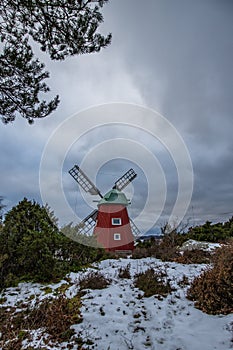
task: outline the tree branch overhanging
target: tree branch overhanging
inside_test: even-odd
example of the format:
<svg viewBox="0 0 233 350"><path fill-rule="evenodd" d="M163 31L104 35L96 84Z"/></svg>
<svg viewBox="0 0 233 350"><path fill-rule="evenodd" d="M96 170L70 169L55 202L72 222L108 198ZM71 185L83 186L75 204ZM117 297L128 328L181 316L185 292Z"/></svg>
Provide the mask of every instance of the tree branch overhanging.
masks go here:
<svg viewBox="0 0 233 350"><path fill-rule="evenodd" d="M43 80L49 77L49 73L44 70L44 65L34 58L33 50L30 44L29 38L31 38L40 45L41 50L46 52L52 60L64 60L68 57L88 53L97 52L106 47L111 43L111 34L104 36L97 32L99 26L103 21L103 17L100 11L103 5L110 0L57 0L49 2L46 0L2 0L0 4L0 38L2 45L2 51L0 55L0 117L4 123L12 122L19 115L25 118L31 123L36 118L42 118L50 114L57 108L59 101L58 95L49 102L40 99L41 92L46 93L50 90Z"/></svg>

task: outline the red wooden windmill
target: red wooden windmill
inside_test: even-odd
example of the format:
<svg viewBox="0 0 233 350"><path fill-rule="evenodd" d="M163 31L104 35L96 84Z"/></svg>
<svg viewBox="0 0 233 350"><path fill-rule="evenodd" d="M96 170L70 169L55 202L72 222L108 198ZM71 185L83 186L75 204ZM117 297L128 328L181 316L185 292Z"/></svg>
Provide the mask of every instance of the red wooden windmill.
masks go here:
<svg viewBox="0 0 233 350"><path fill-rule="evenodd" d="M127 207L130 203L122 191L130 182L134 180L137 175L132 168L128 171L120 178L116 181L112 189L103 196L99 190L81 169L77 164L72 169L68 170L70 174L84 190L92 195L97 195L101 198L98 202L98 208L92 212L80 223L79 228L80 228L79 232L83 234L88 234L94 228L93 233L98 243L108 251L133 251L135 237L140 236L140 231L129 217L128 214Z"/></svg>

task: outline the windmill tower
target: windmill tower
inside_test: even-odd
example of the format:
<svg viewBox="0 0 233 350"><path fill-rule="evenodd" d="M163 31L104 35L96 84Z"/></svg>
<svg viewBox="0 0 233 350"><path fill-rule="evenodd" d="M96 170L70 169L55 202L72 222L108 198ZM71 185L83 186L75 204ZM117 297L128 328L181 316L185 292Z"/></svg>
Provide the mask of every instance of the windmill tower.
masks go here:
<svg viewBox="0 0 233 350"><path fill-rule="evenodd" d="M82 188L86 192L90 193L92 195L97 195L101 198L98 202L97 209L90 213L79 225L79 232L83 234L89 234L94 227L93 235L96 237L97 242L108 251L123 251L132 252L134 248L134 241L136 237L140 235L140 231L129 217L128 214L127 208L130 203L122 191L128 184L134 180L137 175L132 168L128 171L120 178L116 181L112 189L103 196L100 191L80 168L78 165L74 165L74 167L68 171L69 173Z"/></svg>

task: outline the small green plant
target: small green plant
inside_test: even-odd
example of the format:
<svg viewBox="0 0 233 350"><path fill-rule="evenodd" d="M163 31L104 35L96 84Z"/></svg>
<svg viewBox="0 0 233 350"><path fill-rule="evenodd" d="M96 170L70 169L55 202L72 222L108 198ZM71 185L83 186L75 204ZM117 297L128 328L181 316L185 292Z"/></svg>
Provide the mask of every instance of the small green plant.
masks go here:
<svg viewBox="0 0 233 350"><path fill-rule="evenodd" d="M24 330L20 330L18 334L18 338L24 340L26 337L27 339L28 333L28 332Z"/></svg>
<svg viewBox="0 0 233 350"><path fill-rule="evenodd" d="M169 282L164 282L163 280L160 272L156 272L152 267L144 272L137 274L134 281L135 286L143 291L144 291L144 295L145 297L149 297L153 295L159 295L166 296L170 293L171 293L172 289Z"/></svg>
<svg viewBox="0 0 233 350"><path fill-rule="evenodd" d="M103 274L98 271L91 271L86 275L84 276L79 279L79 283L80 289L102 289L107 288L111 281L109 280L111 279L106 278Z"/></svg>
<svg viewBox="0 0 233 350"><path fill-rule="evenodd" d="M49 294L53 292L53 289L51 287L47 286L41 289L44 293L45 294Z"/></svg>
<svg viewBox="0 0 233 350"><path fill-rule="evenodd" d="M70 286L68 283L63 283L63 284L54 290L54 293L58 295L60 294L64 294Z"/></svg>

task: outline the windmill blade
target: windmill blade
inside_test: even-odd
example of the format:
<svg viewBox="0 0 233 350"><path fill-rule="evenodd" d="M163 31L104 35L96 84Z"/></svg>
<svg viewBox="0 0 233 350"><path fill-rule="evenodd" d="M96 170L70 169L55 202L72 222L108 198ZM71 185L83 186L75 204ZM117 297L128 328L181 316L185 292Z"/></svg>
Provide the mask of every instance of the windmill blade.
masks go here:
<svg viewBox="0 0 233 350"><path fill-rule="evenodd" d="M84 219L82 221L77 227L78 229L78 233L87 235L90 230L95 226L98 212L98 210L95 210L92 212Z"/></svg>
<svg viewBox="0 0 233 350"><path fill-rule="evenodd" d="M87 176L80 168L78 165L74 165L74 167L73 168L69 170L69 173L75 180L83 189L86 192L88 192L92 195L99 195L102 199L103 197L102 195L98 189Z"/></svg>
<svg viewBox="0 0 233 350"><path fill-rule="evenodd" d="M135 238L138 238L141 234L140 230L138 228L135 223L134 223L132 219L130 219L130 224L132 232Z"/></svg>
<svg viewBox="0 0 233 350"><path fill-rule="evenodd" d="M137 175L132 168L131 169L127 171L124 175L115 182L114 188L115 188L120 191L124 188L131 182L132 182Z"/></svg>

